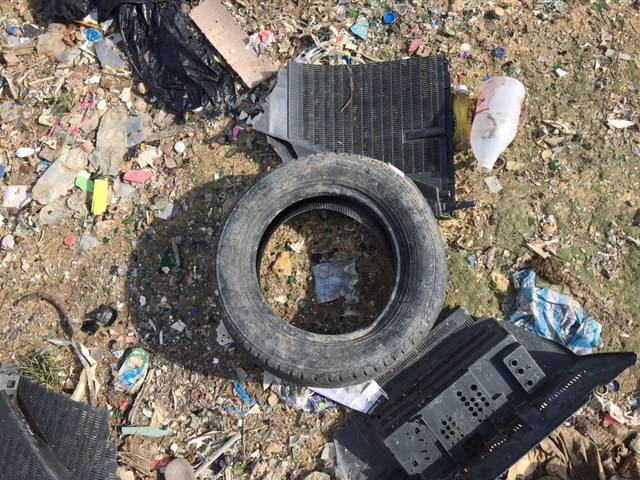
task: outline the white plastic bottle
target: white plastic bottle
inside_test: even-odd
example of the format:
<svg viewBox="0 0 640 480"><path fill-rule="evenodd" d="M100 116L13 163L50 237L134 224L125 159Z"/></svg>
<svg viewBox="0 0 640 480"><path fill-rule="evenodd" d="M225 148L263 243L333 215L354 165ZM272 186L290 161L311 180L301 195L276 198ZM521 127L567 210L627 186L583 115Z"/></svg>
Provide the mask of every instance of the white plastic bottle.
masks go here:
<svg viewBox="0 0 640 480"><path fill-rule="evenodd" d="M514 139L517 132L521 108L525 94L525 87L520 81L507 77L491 77L482 83L471 131L471 145L473 153L479 163L480 171L490 171L500 155Z"/></svg>

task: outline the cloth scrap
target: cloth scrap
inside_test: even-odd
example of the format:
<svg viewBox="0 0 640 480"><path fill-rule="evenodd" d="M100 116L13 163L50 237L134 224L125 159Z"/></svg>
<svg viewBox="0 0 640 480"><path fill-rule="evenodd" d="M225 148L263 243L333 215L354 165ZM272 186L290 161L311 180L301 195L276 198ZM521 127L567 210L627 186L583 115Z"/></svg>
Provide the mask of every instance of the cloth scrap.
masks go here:
<svg viewBox="0 0 640 480"><path fill-rule="evenodd" d="M538 478L542 478L546 480L606 480L606 477L599 452L596 444L572 428L566 427L561 427L540 443L538 447L532 450L509 469L506 480L532 480ZM539 473L540 468L547 475L540 477Z"/></svg>
<svg viewBox="0 0 640 480"><path fill-rule="evenodd" d="M592 353L593 349L601 345L602 326L598 321L586 315L581 305L575 300L563 294L547 288L535 288L536 273L532 270L524 270L513 274L513 284L519 291L517 295L515 309L510 316L510 320L519 325L542 337L550 339L567 347L577 354L587 354Z"/></svg>

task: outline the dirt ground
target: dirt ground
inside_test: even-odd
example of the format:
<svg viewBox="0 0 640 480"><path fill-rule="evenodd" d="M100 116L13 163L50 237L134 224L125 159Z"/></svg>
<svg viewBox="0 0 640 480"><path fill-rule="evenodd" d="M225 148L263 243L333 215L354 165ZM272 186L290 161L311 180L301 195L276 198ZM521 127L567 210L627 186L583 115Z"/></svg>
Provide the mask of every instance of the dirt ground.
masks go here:
<svg viewBox="0 0 640 480"><path fill-rule="evenodd" d="M138 478L159 478L153 461L170 455L183 456L196 465L234 432L242 433L242 441L216 462L212 478L301 479L314 470L334 475L332 461L323 453L349 412L340 407L318 415L289 408L263 381L263 372L236 349L219 345L220 304L214 281L216 235L234 203L256 180L278 166L279 160L263 138L242 121L241 109L226 118L211 120L195 112L181 125L155 108L134 74L109 75L87 54L71 67L61 67L34 49L21 53L17 62L6 56L5 35L10 26L43 21L36 15L38 2L13 0L0 3L2 58L0 62L0 164L9 168L0 185L33 185L47 167L36 155L18 158L17 148L40 146L50 129L42 115L66 116L92 91L110 107L125 106L130 115L142 111L153 117L153 134L158 136L128 151L123 169L135 168L135 159L146 149L158 147L161 155L152 166L154 178L111 203L106 214L97 217L82 209L56 223L44 225L36 201L18 209L0 208L0 238L13 237L0 251L0 362L22 362L36 351L51 360L46 382L63 392L72 393L81 369L72 352L47 340L64 338L54 309L41 302L12 305L17 298L31 292L52 292L68 306L80 339L98 360L99 406L110 410L120 462ZM332 53L324 60L364 62L407 58L412 40L421 40L416 55L448 54L454 84L464 83L476 94L484 76L507 74L524 82L527 93L518 136L492 171L504 189L491 195L470 151L455 155L458 200L475 200L476 206L439 221L447 245L449 278L446 307L464 306L472 315L504 317L503 304L514 291L509 281L511 272L528 264L536 269L541 282L576 297L603 326L602 351L640 351L638 300L640 296L640 14L638 1L566 2L553 0L453 1L449 12L438 2L419 2L392 7L403 12L393 26L379 21L390 6L380 1L346 3L347 16L341 20L336 2L230 0L227 5L248 33L272 31L275 39L265 50L281 67L313 43L322 44ZM298 326L327 333L358 328L378 314L388 296L392 269L375 239L349 220L312 215L284 226L271 241L261 269L261 283L274 310ZM311 268L319 262L354 259L357 265L359 302L352 304L343 299L327 304L316 303ZM143 346L152 353L151 373L137 397L114 393L110 381L126 347ZM117 323L92 335L79 331L81 322L102 303L118 310ZM620 393L608 395L623 407L640 396L640 370L637 366L620 377ZM120 425L161 425L171 432L161 439L119 438ZM372 21L367 42L345 34L358 15L365 15ZM233 383L240 382L258 405L258 412L247 413ZM67 38L66 49L82 44L84 32L80 28ZM84 251L79 245L82 234L97 238L97 245ZM157 216L170 203L174 211L167 220ZM95 141L95 127L83 135L90 145ZM633 122L627 128L614 127L619 118ZM186 145L185 153L175 151L178 140ZM506 50L504 58L495 57L498 47ZM348 44L337 41L344 32Z"/></svg>

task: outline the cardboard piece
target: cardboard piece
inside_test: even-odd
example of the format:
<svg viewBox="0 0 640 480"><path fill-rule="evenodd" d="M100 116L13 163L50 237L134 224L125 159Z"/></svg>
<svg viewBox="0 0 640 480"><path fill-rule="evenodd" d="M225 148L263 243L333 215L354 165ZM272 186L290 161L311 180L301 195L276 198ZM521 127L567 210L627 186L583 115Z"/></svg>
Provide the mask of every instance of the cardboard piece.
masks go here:
<svg viewBox="0 0 640 480"><path fill-rule="evenodd" d="M264 55L259 57L252 48L248 46L249 38L225 7L219 0L205 0L191 11L190 16L215 49L220 53L231 67L248 87L254 88L278 70Z"/></svg>

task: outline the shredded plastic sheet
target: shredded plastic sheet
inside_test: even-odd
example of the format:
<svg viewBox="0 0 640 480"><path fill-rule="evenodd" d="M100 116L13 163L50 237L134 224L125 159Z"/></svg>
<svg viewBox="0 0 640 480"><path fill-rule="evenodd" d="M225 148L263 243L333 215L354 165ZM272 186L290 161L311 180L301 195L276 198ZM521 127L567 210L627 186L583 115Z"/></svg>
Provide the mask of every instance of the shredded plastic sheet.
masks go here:
<svg viewBox="0 0 640 480"><path fill-rule="evenodd" d="M567 347L577 354L587 354L592 353L593 349L601 345L601 339L602 327L598 321L586 315L581 305L575 300L563 294L547 288L535 288L536 273L532 270L524 270L513 274L514 286L519 289L516 300L515 311L511 312L510 320L519 325L542 337L550 339Z"/></svg>
<svg viewBox="0 0 640 480"><path fill-rule="evenodd" d="M358 297L355 291L355 286L358 281L358 276L355 265L355 261L351 260L333 263L321 263L311 267L313 272L316 298L319 303L328 303L344 297L348 303L357 303Z"/></svg>

